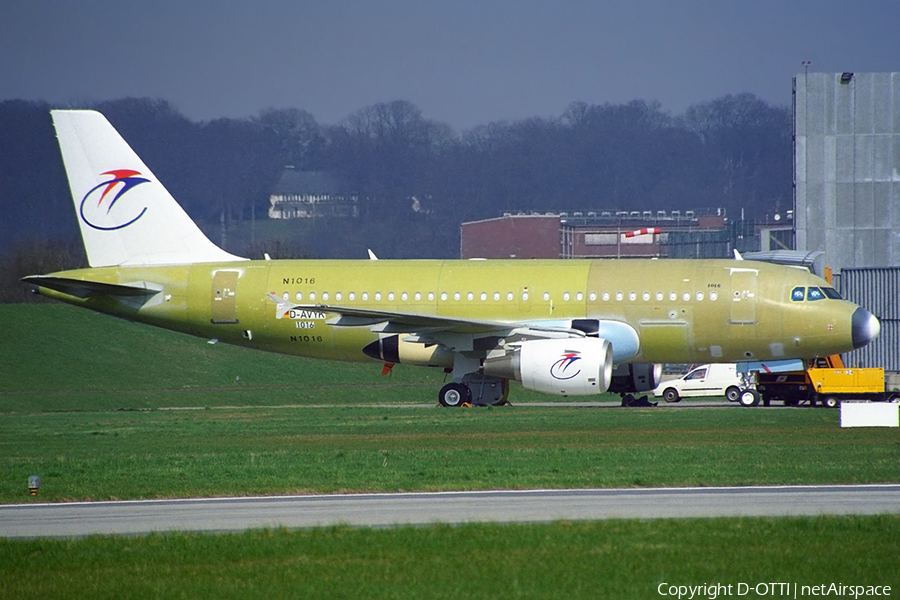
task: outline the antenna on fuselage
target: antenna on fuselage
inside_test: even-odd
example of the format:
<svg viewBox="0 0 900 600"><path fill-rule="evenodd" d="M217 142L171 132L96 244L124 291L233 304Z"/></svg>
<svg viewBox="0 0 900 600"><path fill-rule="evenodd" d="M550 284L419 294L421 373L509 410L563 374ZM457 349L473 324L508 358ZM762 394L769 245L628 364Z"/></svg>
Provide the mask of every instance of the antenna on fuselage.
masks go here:
<svg viewBox="0 0 900 600"><path fill-rule="evenodd" d="M375 254L371 249L367 249L369 259L375 261L375 260L379 260L377 256Z"/></svg>

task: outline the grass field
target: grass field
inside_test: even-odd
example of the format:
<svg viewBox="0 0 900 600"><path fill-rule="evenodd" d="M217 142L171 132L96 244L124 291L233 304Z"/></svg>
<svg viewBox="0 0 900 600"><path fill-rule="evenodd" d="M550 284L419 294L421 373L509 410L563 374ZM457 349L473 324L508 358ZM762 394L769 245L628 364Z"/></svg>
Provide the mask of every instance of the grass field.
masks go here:
<svg viewBox="0 0 900 600"><path fill-rule="evenodd" d="M340 528L293 532L279 530L227 535L156 535L134 538L91 538L80 540L0 541L0 598L161 598L224 599L269 598L366 599L399 598L494 599L498 598L627 599L660 598L658 587L717 584L733 586L729 597L738 597L738 585L776 582L812 586L824 584L891 585L894 598L900 582L896 562L900 525L898 516L830 519L726 519L640 522L632 521L538 525L474 525L371 530ZM758 598L755 589L743 598Z"/></svg>
<svg viewBox="0 0 900 600"><path fill-rule="evenodd" d="M621 409L613 396L604 408L534 406L549 398L514 388L514 407L448 411L432 404L443 373L397 367L392 377L379 377L380 365L327 363L242 350L57 305L4 306L0 313L0 502L34 502L25 489L29 474L42 475L39 501L356 491L900 482L900 433L893 429L839 429L837 411L802 409L685 408ZM767 519L444 526L379 530L337 528L302 532L268 531L231 535L155 535L130 539L0 541L0 598L283 597L417 597L651 598L662 581L676 585L776 581L815 585L835 581L887 585L897 581L900 518Z"/></svg>
<svg viewBox="0 0 900 600"><path fill-rule="evenodd" d="M720 409L621 409L614 398L606 408L536 407L529 401L553 399L516 388L513 408L444 410L428 402L443 376L430 370L398 367L390 378L379 376L379 365L331 363L248 351L58 305L0 305L2 379L0 383L0 502L29 502L23 486L34 472L42 476L41 500L137 498L365 491L885 482L900 482L900 435L893 429L839 429L837 411L802 409L763 410L726 406Z"/></svg>
<svg viewBox="0 0 900 600"><path fill-rule="evenodd" d="M0 420L0 502L29 502L24 486L30 473L42 475L41 500L112 499L365 491L777 484L889 482L900 481L900 447L896 430L837 429L834 410L660 410L509 407L500 409L452 410L427 407L365 408L339 406L324 408L234 408L230 409L28 413L5 414Z"/></svg>

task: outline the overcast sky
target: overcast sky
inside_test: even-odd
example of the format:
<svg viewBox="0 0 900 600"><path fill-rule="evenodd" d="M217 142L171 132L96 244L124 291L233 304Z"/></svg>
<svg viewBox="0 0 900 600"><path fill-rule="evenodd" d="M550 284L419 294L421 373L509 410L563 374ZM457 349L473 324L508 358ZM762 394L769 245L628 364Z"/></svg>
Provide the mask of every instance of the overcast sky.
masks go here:
<svg viewBox="0 0 900 600"><path fill-rule="evenodd" d="M498 120L559 116L571 101L623 103L634 99L659 100L665 110L678 115L691 104L748 91L773 104L790 105L792 75L802 71L801 61L812 61L811 71L900 72L900 0L585 1L405 0L267 0L206 2L178 0L9 0L0 7L0 99L39 99L58 104L136 96L168 99L185 115L196 120L253 115L266 108L302 107L323 123L335 123L365 106L400 99L412 101L430 118L464 129Z"/></svg>

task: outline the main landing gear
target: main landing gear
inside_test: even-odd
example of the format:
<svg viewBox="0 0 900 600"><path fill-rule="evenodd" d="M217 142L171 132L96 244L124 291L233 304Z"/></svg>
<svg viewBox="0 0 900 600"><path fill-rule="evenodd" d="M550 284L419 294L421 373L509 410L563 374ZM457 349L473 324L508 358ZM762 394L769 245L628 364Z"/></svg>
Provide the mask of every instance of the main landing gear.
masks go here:
<svg viewBox="0 0 900 600"><path fill-rule="evenodd" d="M484 406L489 405L500 405L506 403L509 392L508 380L503 378L487 376L472 373L464 376L462 382L451 382L442 387L438 396L439 403L445 407L458 407L466 405Z"/></svg>
<svg viewBox="0 0 900 600"><path fill-rule="evenodd" d="M439 393L439 403L445 407L457 407L467 403L471 405L472 394L469 387L460 383L450 383L442 387Z"/></svg>

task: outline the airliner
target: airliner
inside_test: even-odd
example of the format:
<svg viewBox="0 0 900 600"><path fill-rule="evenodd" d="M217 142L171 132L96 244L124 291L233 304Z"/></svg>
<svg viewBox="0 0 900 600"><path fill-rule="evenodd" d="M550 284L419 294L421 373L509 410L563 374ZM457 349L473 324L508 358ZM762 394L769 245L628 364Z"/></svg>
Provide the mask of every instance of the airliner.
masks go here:
<svg viewBox="0 0 900 600"><path fill-rule="evenodd" d="M599 260L371 260L251 260L228 253L211 242L101 113L84 110L53 110L52 116L90 268L24 277L42 295L95 311L248 348L327 360L374 362L386 372L396 364L437 368L453 375L437 394L441 406L505 403L511 379L533 391L570 396L651 391L658 383L661 363L737 362L758 369L796 368L798 360L846 352L867 344L879 334L879 321L863 308L841 298L827 282L804 269L748 260L603 259Z"/></svg>

